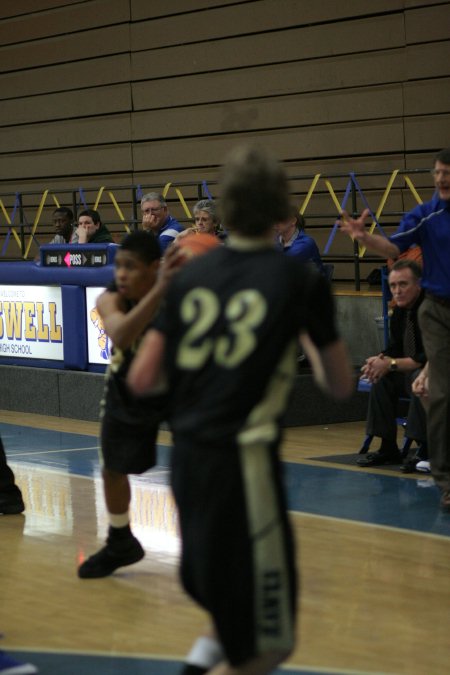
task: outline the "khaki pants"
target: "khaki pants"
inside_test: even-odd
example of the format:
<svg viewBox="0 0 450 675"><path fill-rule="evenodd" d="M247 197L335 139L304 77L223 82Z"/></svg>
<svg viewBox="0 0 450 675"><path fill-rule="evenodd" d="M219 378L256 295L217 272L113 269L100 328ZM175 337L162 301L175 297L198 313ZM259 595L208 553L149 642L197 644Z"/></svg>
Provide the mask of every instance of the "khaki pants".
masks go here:
<svg viewBox="0 0 450 675"><path fill-rule="evenodd" d="M419 310L419 321L425 350L429 364L429 404L427 412L428 448L432 474L437 485L444 490L450 490L450 304L445 306L426 296Z"/></svg>

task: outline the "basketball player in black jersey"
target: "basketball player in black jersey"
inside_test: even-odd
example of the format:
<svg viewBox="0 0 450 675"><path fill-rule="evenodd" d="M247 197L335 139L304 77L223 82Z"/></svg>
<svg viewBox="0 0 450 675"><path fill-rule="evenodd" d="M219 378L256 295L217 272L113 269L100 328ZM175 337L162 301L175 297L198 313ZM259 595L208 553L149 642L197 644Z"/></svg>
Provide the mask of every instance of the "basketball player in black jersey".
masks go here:
<svg viewBox="0 0 450 675"><path fill-rule="evenodd" d="M288 518L278 450L281 436L281 420L296 371L297 340L299 336L319 382L339 400L352 394L353 379L346 351L336 331L332 299L327 280L313 269L273 249L273 225L288 218L288 181L282 168L261 150L238 148L225 167L222 183L222 213L230 242L191 262L176 275L169 286L164 307L144 340L129 372L128 382L136 394L142 394L156 383L163 365L170 382L170 418L173 434L172 485L179 512L182 541L181 576L186 591L209 613L217 649L212 638L201 638L194 647L182 673L247 674L257 675L269 672L288 656L295 644L296 584L294 545Z"/></svg>
<svg viewBox="0 0 450 675"><path fill-rule="evenodd" d="M130 487L127 473L141 474L156 464L156 438L160 421L165 409L166 397L155 395L138 399L129 392L125 381L129 366L142 336L151 321L158 307L169 277L170 266L165 265L165 274L159 274L161 253L158 241L152 233L140 231L126 236L115 258L115 281L97 300L97 309L102 320L105 331L113 343L111 363L106 374L104 395L101 405L101 456L105 498L110 523L107 541L104 547L81 564L77 574L82 578L96 578L108 576L119 567L137 562L144 557L144 551L140 543L132 534L129 521Z"/></svg>

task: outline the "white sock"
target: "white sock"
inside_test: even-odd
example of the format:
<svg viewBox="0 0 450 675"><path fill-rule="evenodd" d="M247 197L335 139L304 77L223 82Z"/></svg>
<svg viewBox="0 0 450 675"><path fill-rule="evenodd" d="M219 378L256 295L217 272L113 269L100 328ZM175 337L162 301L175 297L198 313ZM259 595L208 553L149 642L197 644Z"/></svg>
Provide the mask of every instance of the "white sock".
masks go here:
<svg viewBox="0 0 450 675"><path fill-rule="evenodd" d="M119 528L126 527L129 523L129 514L127 510L124 514L114 514L110 513L108 514L109 520L109 524L114 528Z"/></svg>
<svg viewBox="0 0 450 675"><path fill-rule="evenodd" d="M185 660L186 663L209 669L224 659L224 654L220 643L217 639L210 637L202 636L196 640Z"/></svg>

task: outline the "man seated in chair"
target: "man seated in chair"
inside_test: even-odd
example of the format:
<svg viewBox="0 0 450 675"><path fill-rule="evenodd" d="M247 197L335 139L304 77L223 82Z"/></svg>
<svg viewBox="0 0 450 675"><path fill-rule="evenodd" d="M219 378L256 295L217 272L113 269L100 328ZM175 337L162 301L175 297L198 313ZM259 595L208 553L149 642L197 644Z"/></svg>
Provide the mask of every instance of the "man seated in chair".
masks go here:
<svg viewBox="0 0 450 675"><path fill-rule="evenodd" d="M398 261L392 266L388 279L389 287L395 304L390 321L390 336L387 348L378 355L369 357L362 369L362 377L370 381L372 385L369 396L368 418L366 428L367 434L382 438L379 450L363 456L357 460L359 466L377 466L402 463L402 457L397 445L397 430L396 413L400 397L410 397L407 419L406 435L420 445L426 446L426 418L425 411L419 399L411 393L411 384L426 361L421 335L417 320L417 312L424 295L420 285L421 275L421 268L415 261L404 259Z"/></svg>
<svg viewBox="0 0 450 675"><path fill-rule="evenodd" d="M325 271L318 247L314 239L305 233L305 219L299 212L295 206L290 206L290 214L288 219L275 225L276 239L277 247L287 255L295 257L300 261L313 263L321 273L328 277L331 275Z"/></svg>

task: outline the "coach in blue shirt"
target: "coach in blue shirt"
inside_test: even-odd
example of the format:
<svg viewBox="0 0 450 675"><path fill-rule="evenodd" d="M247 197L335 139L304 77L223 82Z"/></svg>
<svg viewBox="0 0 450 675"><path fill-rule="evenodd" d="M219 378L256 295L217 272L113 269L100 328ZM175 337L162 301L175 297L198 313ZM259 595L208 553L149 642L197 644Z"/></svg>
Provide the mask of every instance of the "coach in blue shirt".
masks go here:
<svg viewBox="0 0 450 675"><path fill-rule="evenodd" d="M422 286L425 291L425 297L419 312L419 321L429 367L428 442L432 474L442 493L441 500L442 509L450 512L450 148L442 150L436 155L432 171L436 192L431 200L416 207L404 216L396 233L388 239L380 235L371 235L366 232L364 224L369 210L364 211L358 219L353 219L343 212L340 228L355 238L360 244L386 257L395 258L414 244L421 246L423 257L423 269Z"/></svg>

